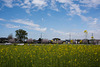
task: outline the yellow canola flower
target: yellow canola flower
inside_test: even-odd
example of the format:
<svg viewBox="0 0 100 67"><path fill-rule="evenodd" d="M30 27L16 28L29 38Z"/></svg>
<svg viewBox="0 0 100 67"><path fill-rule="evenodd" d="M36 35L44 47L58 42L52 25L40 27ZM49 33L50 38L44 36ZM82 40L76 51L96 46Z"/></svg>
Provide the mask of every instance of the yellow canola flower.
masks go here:
<svg viewBox="0 0 100 67"><path fill-rule="evenodd" d="M75 59L75 63L77 60L78 59Z"/></svg>
<svg viewBox="0 0 100 67"><path fill-rule="evenodd" d="M87 34L88 33L86 29L85 31L83 32Z"/></svg>
<svg viewBox="0 0 100 67"><path fill-rule="evenodd" d="M93 39L95 37L92 36L91 38Z"/></svg>

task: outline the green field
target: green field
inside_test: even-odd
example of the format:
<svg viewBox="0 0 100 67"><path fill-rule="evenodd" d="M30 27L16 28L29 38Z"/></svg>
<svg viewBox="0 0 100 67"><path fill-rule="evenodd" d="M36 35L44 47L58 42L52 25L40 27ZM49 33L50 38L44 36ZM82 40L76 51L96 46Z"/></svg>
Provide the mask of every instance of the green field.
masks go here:
<svg viewBox="0 0 100 67"><path fill-rule="evenodd" d="M8 45L3 46L5 45L0 45L0 67L100 67L100 46L98 45L44 45L26 46L28 45L22 46L16 46L10 45L6 46Z"/></svg>

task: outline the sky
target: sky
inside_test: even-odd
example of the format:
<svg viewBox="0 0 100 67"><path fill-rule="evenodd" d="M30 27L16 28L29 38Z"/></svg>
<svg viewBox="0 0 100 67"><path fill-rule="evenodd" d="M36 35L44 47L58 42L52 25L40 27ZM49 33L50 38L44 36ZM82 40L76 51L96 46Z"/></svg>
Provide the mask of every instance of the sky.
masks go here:
<svg viewBox="0 0 100 67"><path fill-rule="evenodd" d="M71 35L71 39L84 39L85 37L84 29L88 31L88 39L91 39L92 34L92 32L95 39L100 39L100 0L0 0L0 37L7 37L9 34L13 34L13 37L15 37L15 31L19 29L22 29L28 32L28 38L36 39L40 38L41 32L44 39L52 39L56 37L57 38L61 38L62 40L69 39L69 35Z"/></svg>

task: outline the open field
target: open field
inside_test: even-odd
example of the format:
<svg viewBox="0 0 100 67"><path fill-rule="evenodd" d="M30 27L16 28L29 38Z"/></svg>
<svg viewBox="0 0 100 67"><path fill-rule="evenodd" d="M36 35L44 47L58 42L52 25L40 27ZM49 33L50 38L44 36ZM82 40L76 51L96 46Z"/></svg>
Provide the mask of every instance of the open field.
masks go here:
<svg viewBox="0 0 100 67"><path fill-rule="evenodd" d="M36 46L38 45L32 46L21 46L5 45L7 46L3 45L0 45L0 67L100 67L100 45L44 45Z"/></svg>

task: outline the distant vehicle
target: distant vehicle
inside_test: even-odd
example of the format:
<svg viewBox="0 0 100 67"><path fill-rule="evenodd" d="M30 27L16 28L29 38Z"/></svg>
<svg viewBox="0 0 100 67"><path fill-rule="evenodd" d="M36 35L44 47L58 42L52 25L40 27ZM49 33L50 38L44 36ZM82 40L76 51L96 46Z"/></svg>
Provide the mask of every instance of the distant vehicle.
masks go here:
<svg viewBox="0 0 100 67"><path fill-rule="evenodd" d="M13 43L5 43L5 45L11 45Z"/></svg>
<svg viewBox="0 0 100 67"><path fill-rule="evenodd" d="M24 43L19 43L21 44L16 44L19 45L24 45Z"/></svg>

